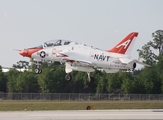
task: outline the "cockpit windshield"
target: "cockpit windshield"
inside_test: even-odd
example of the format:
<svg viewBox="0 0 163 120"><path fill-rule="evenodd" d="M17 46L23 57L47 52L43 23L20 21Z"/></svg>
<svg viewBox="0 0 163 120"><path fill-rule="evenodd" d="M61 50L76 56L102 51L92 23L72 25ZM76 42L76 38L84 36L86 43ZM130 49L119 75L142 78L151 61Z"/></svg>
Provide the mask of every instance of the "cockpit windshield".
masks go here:
<svg viewBox="0 0 163 120"><path fill-rule="evenodd" d="M71 43L71 41L65 40L51 40L46 42L45 42L43 46L46 47L59 46L67 45Z"/></svg>

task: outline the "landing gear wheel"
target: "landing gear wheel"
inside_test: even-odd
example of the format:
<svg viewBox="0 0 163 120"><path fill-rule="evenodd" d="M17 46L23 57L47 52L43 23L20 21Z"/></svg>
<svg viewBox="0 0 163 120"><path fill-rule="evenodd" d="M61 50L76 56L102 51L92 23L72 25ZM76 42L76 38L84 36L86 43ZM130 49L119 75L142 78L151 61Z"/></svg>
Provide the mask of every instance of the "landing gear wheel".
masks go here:
<svg viewBox="0 0 163 120"><path fill-rule="evenodd" d="M70 81L72 80L72 76L69 74L68 73L65 77L65 80Z"/></svg>
<svg viewBox="0 0 163 120"><path fill-rule="evenodd" d="M42 69L36 68L35 71L36 74L41 74L42 73Z"/></svg>
<svg viewBox="0 0 163 120"><path fill-rule="evenodd" d="M38 74L39 73L39 69L35 69L35 73Z"/></svg>
<svg viewBox="0 0 163 120"><path fill-rule="evenodd" d="M42 69L39 69L39 74L43 73L42 72Z"/></svg>

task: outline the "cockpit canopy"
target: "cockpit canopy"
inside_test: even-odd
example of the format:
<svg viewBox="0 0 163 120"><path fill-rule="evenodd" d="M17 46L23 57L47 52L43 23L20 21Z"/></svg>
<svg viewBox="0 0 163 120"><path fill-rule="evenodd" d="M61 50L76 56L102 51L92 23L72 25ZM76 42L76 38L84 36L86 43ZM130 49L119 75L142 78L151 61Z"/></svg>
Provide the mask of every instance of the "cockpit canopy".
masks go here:
<svg viewBox="0 0 163 120"><path fill-rule="evenodd" d="M33 48L44 48L56 46L62 46L72 44L76 45L80 45L82 44L80 43L67 40L63 40L59 39L60 40L56 39L58 40L50 40L46 42L45 42L41 45ZM82 45L86 46L87 45L83 44Z"/></svg>
<svg viewBox="0 0 163 120"><path fill-rule="evenodd" d="M43 46L45 47L43 48L55 46L60 46L67 45L71 43L71 41L66 40L62 40L58 39L60 40L52 40L45 42L44 42Z"/></svg>

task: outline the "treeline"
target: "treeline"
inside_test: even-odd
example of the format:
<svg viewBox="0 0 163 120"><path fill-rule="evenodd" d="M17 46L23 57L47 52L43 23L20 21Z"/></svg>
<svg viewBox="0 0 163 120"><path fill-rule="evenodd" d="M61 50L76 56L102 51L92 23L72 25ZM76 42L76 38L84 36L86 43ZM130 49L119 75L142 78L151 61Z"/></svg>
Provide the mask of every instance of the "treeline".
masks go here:
<svg viewBox="0 0 163 120"><path fill-rule="evenodd" d="M3 92L29 93L114 93L137 94L163 94L163 30L158 30L152 34L153 40L144 45L141 50L138 48L139 58L143 59L144 63L151 65L151 67L146 67L140 70L133 71L135 73L129 72L123 72L108 74L104 72L96 70L92 75L94 78L94 83L89 83L87 79L87 73L74 71L71 74L73 78L72 81L66 81L65 78L66 73L65 72L65 66L54 63L49 64L45 63L41 66L43 71L42 74L35 74L34 71L33 65L29 66L29 63L25 61L20 61L16 64L13 65L13 67L18 68L26 68L25 72L21 72L13 68L6 73L2 73L2 67L0 67L0 91ZM158 50L158 55L153 52L154 50Z"/></svg>
<svg viewBox="0 0 163 120"><path fill-rule="evenodd" d="M15 69L10 69L7 73L3 73L1 67L0 70L0 91L5 92L26 93L120 93L137 94L141 93L142 94L162 94L163 92L163 66L163 60L162 63L158 63L158 64L152 67L143 69L139 71L135 71L133 76L133 73L119 72L121 73L108 74L104 72L100 71L96 71L92 74L94 77L94 81L93 83L89 83L87 79L87 73L74 71L71 73L73 77L72 81L66 81L64 77L66 75L64 70L64 66L56 66L54 63L49 66L45 64L43 66L43 70L42 74L35 74L34 71L27 71L21 72Z"/></svg>

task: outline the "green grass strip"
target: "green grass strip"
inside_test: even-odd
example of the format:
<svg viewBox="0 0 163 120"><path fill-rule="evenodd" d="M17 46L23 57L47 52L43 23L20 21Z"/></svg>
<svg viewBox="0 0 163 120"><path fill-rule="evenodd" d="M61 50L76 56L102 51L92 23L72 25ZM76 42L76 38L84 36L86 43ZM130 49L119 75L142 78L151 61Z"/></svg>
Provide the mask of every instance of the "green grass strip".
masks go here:
<svg viewBox="0 0 163 120"><path fill-rule="evenodd" d="M89 106L93 106L94 110L101 110L118 109L163 109L163 101L0 101L0 111L22 111L26 110L28 111L45 110L86 110L86 107Z"/></svg>

